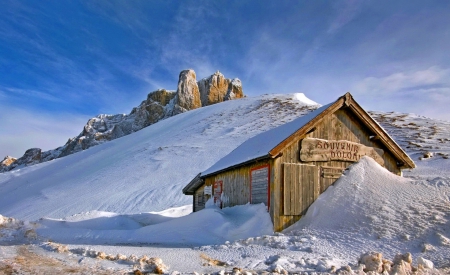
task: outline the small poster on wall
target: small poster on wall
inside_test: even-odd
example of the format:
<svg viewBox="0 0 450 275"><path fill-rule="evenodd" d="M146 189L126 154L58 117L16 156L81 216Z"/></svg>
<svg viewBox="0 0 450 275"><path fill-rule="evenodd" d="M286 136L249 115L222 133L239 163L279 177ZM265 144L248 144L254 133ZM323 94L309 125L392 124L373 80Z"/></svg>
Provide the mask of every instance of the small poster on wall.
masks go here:
<svg viewBox="0 0 450 275"><path fill-rule="evenodd" d="M204 189L204 195L212 195L212 187L211 185L209 186L205 186Z"/></svg>

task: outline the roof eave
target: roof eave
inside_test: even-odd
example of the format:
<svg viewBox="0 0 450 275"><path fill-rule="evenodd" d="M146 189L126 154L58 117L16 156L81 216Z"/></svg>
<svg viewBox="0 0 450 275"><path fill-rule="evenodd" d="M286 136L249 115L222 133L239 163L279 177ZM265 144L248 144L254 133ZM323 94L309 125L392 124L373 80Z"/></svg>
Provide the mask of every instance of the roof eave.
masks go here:
<svg viewBox="0 0 450 275"><path fill-rule="evenodd" d="M251 159L247 161L236 164L223 169L219 170L203 175L202 175L199 177L203 179L210 176L211 176L234 169L234 168L249 164L262 160L270 158L274 158L274 156L269 153L269 154L264 155L256 158Z"/></svg>
<svg viewBox="0 0 450 275"><path fill-rule="evenodd" d="M414 162L408 155L390 136L362 107L350 96L348 104L346 104L364 123L374 134L378 135L380 142L384 144L394 155L399 161L403 163L403 166L399 167L401 169L415 168L416 166Z"/></svg>
<svg viewBox="0 0 450 275"><path fill-rule="evenodd" d="M194 195L196 190L201 186L202 179L200 177L201 173L199 173L182 189L182 192L186 195Z"/></svg>

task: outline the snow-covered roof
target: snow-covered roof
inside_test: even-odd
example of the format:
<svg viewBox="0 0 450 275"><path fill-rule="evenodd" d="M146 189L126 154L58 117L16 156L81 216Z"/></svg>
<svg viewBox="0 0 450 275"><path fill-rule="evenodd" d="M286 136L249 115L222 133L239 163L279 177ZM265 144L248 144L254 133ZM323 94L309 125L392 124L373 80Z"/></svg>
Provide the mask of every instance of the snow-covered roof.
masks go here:
<svg viewBox="0 0 450 275"><path fill-rule="evenodd" d="M274 148L296 132L299 129L303 127L307 123L316 117L335 102L323 106L306 115L300 117L292 121L267 131L257 135L249 139L236 148L232 152L221 159L205 171L201 173L200 177L203 177L247 162L262 158L269 157L269 152Z"/></svg>
<svg viewBox="0 0 450 275"><path fill-rule="evenodd" d="M201 178L227 170L246 163L260 159L271 157L276 157L287 144L289 144L301 130L303 134L312 129L321 118L343 107L348 107L363 122L398 159L400 164L407 168L414 168L415 164L401 148L369 114L354 100L350 93L346 93L335 101L323 106L308 114L298 118L290 122L257 135L247 140L229 154L224 157L205 171L200 174L197 178ZM192 189L193 185L198 185L193 181L184 189Z"/></svg>

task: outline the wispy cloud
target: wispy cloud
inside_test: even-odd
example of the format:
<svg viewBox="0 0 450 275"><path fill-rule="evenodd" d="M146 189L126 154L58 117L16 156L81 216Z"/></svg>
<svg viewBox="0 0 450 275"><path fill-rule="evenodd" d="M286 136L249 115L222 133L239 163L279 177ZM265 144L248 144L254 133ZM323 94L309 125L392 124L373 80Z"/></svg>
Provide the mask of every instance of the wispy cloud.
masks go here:
<svg viewBox="0 0 450 275"><path fill-rule="evenodd" d="M49 114L42 119L51 121L50 109L55 113L77 113L88 114L128 112L142 100L148 92L159 88L176 89L179 71L189 68L196 70L198 80L220 70L228 77L239 77L243 82L244 92L250 96L265 93L303 92L317 102L325 103L350 90L368 110L393 110L431 114L432 109L447 113L449 78L450 56L447 52L450 45L448 12L450 5L438 0L432 3L411 0L407 6L392 2L381 4L351 0L297 2L209 1L83 1L40 3L7 0L2 6L0 21L0 67L3 73L0 83L0 104L19 110L29 110L29 114L42 109ZM1 118L14 119L9 115Z"/></svg>
<svg viewBox="0 0 450 275"><path fill-rule="evenodd" d="M352 89L353 93L374 110L391 111L410 112L443 119L450 120L450 114L446 110L446 106L450 106L450 69L434 66L423 70L413 71L398 72L382 77L368 77L356 83Z"/></svg>
<svg viewBox="0 0 450 275"><path fill-rule="evenodd" d="M350 22L358 15L361 10L363 5L361 1L353 0L345 0L343 1L338 1L334 2L334 8L337 14L332 21L327 31L327 33L331 34L336 32L344 26Z"/></svg>
<svg viewBox="0 0 450 275"><path fill-rule="evenodd" d="M3 95L3 97L17 96L20 97L30 97L35 98L41 100L56 102L61 102L61 99L48 93L40 91L28 89L24 89L5 87L1 87L0 85L0 95Z"/></svg>
<svg viewBox="0 0 450 275"><path fill-rule="evenodd" d="M218 68L214 68L216 62L221 59L222 55L220 48L220 41L223 41L222 32L209 26L209 20L216 21L220 15L210 2L202 2L206 5L191 5L186 2L180 2L180 5L174 18L173 22L169 28L167 37L161 50L161 65L169 69L169 71L176 72L181 70L195 67L198 76L204 76L212 74Z"/></svg>
<svg viewBox="0 0 450 275"><path fill-rule="evenodd" d="M437 66L434 66L424 70L404 72L397 72L384 77L367 77L355 85L354 85L352 90L360 92L358 93L383 95L401 92L408 92L418 90L423 92L428 90L431 91L435 91L437 87L450 87L450 69L443 69Z"/></svg>

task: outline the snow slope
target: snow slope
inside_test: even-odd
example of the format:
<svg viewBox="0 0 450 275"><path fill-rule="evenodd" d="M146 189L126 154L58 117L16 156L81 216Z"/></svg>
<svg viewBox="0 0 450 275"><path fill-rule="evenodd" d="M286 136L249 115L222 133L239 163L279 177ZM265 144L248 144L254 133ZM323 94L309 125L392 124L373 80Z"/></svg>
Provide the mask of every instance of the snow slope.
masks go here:
<svg viewBox="0 0 450 275"><path fill-rule="evenodd" d="M64 158L0 175L0 214L20 219L0 218L0 270L11 268L21 274L34 274L42 265L27 273L23 269L40 263L26 262L21 265L16 259L32 255L41 262L52 261L48 268L54 268L55 261L74 274L127 274L133 270L154 271L147 256L162 258L166 274L177 271L184 273L200 272L213 273L238 267L249 272L331 272L342 267L344 271L350 268L357 274L365 274L357 264L360 254L372 251L380 252L391 261L397 253L412 252L412 265L417 266L420 257L431 260L442 273L450 271L450 140L450 122L434 120L411 114L386 113L372 112L373 116L416 162L418 168L404 172L404 178L393 175L368 158L364 158L353 166L311 206L305 217L282 233L271 234L268 214L261 205L247 205L219 210L211 207L199 212L189 214L191 198L182 194L181 190L188 181L250 137L307 113L315 108L301 95L270 95L227 102L199 109L170 118L136 133ZM438 274L436 269L423 274Z"/></svg>
<svg viewBox="0 0 450 275"><path fill-rule="evenodd" d="M319 106L310 100L300 101L304 95L270 95L225 102L183 113L159 122L132 134L69 156L29 167L0 174L0 211L2 215L28 220L35 220L42 217L63 218L75 214L94 210L127 214L155 211L190 204L193 197L183 195L181 189L196 175L207 168L247 139L261 132L292 120Z"/></svg>

